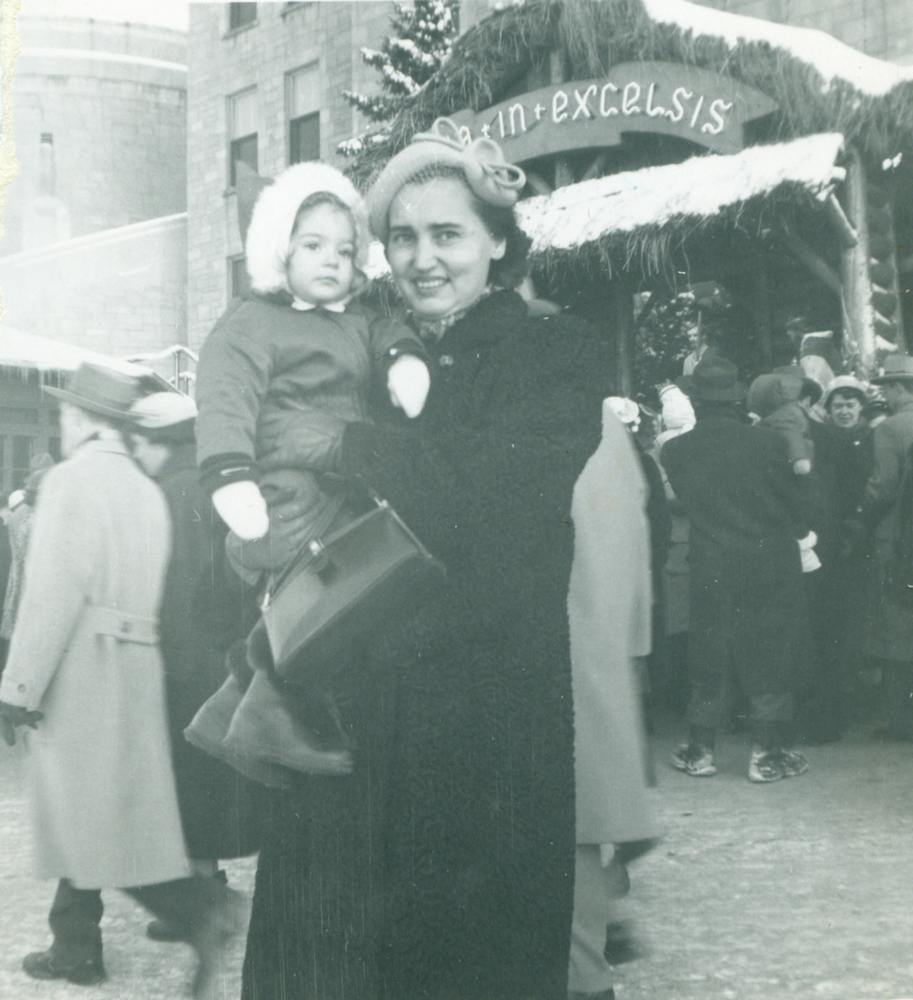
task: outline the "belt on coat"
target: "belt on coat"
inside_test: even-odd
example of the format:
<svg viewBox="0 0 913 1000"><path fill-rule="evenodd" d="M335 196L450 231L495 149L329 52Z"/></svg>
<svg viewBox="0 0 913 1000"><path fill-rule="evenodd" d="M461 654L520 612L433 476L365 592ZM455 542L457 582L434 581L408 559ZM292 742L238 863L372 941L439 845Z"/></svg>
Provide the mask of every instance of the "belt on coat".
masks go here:
<svg viewBox="0 0 913 1000"><path fill-rule="evenodd" d="M146 616L136 615L113 608L101 606L91 606L86 610L85 620L89 627L95 634L111 636L121 641L149 645L155 645L159 642L158 619Z"/></svg>

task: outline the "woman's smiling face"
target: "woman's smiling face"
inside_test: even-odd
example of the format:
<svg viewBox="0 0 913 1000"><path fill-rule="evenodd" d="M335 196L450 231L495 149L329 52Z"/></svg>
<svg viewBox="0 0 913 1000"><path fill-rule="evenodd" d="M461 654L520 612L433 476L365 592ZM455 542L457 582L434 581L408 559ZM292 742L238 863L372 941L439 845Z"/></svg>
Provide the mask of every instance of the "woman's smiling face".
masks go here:
<svg viewBox="0 0 913 1000"><path fill-rule="evenodd" d="M506 241L495 239L476 211L470 190L456 177L436 177L426 182L405 185L391 203L389 214L390 233L386 253L393 275L401 292L417 317L429 320L440 319L469 308L483 293L486 288L491 260L503 258Z"/></svg>

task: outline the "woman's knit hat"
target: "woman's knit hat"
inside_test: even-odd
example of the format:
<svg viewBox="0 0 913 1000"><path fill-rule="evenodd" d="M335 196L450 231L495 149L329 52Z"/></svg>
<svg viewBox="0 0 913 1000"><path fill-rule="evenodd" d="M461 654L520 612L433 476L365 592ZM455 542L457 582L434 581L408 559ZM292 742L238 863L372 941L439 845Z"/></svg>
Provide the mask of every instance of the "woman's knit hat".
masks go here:
<svg viewBox="0 0 913 1000"><path fill-rule="evenodd" d="M245 239L246 264L253 291L262 294L288 292L287 265L291 238L297 214L304 200L318 193L331 194L342 202L350 211L354 221L356 245L355 267L364 273L370 239L364 201L350 181L336 168L317 162L307 162L291 166L260 191L255 204Z"/></svg>
<svg viewBox="0 0 913 1000"><path fill-rule="evenodd" d="M381 242L386 244L389 236L389 210L394 198L409 181L426 168L436 166L453 167L461 171L474 195L482 202L498 207L514 207L526 182L526 176L522 169L506 161L499 145L489 137L472 140L450 119L438 118L428 131L414 135L410 144L399 152L388 162L368 193L367 198L371 229Z"/></svg>

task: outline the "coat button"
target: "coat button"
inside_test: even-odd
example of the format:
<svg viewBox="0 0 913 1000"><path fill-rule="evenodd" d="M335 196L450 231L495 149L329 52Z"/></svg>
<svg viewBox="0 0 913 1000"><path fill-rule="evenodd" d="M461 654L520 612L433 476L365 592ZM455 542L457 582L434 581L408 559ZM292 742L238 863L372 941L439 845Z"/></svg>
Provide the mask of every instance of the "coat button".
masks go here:
<svg viewBox="0 0 913 1000"><path fill-rule="evenodd" d="M131 624L127 622L122 622L120 628L121 634L129 634L132 629Z"/></svg>
<svg viewBox="0 0 913 1000"><path fill-rule="evenodd" d="M439 361L439 365L442 367L451 367L454 363L454 358L450 355L445 354L440 356Z"/></svg>
<svg viewBox="0 0 913 1000"><path fill-rule="evenodd" d="M26 686L24 683L20 683L17 687L17 691L20 693L24 693L26 690Z"/></svg>

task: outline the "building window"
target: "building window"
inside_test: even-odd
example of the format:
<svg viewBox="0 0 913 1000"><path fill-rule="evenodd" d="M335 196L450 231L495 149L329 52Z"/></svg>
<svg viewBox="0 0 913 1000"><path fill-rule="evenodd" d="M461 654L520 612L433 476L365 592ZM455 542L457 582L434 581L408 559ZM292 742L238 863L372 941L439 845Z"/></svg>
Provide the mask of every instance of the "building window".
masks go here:
<svg viewBox="0 0 913 1000"><path fill-rule="evenodd" d="M257 17L257 3L229 3L229 31L237 30L255 22Z"/></svg>
<svg viewBox="0 0 913 1000"><path fill-rule="evenodd" d="M258 171L257 99L256 88L252 88L229 98L229 184L233 189L236 184L236 163L241 160L254 171Z"/></svg>
<svg viewBox="0 0 913 1000"><path fill-rule="evenodd" d="M24 485L30 474L29 464L32 456L33 438L26 436L12 436L12 476L15 483Z"/></svg>
<svg viewBox="0 0 913 1000"><path fill-rule="evenodd" d="M243 254L228 258L229 274L228 273L230 298L235 298L245 296L250 289L250 279L246 267L246 260Z"/></svg>
<svg viewBox="0 0 913 1000"><path fill-rule="evenodd" d="M315 62L287 76L287 93L289 128L289 164L320 159L320 77L319 64Z"/></svg>

